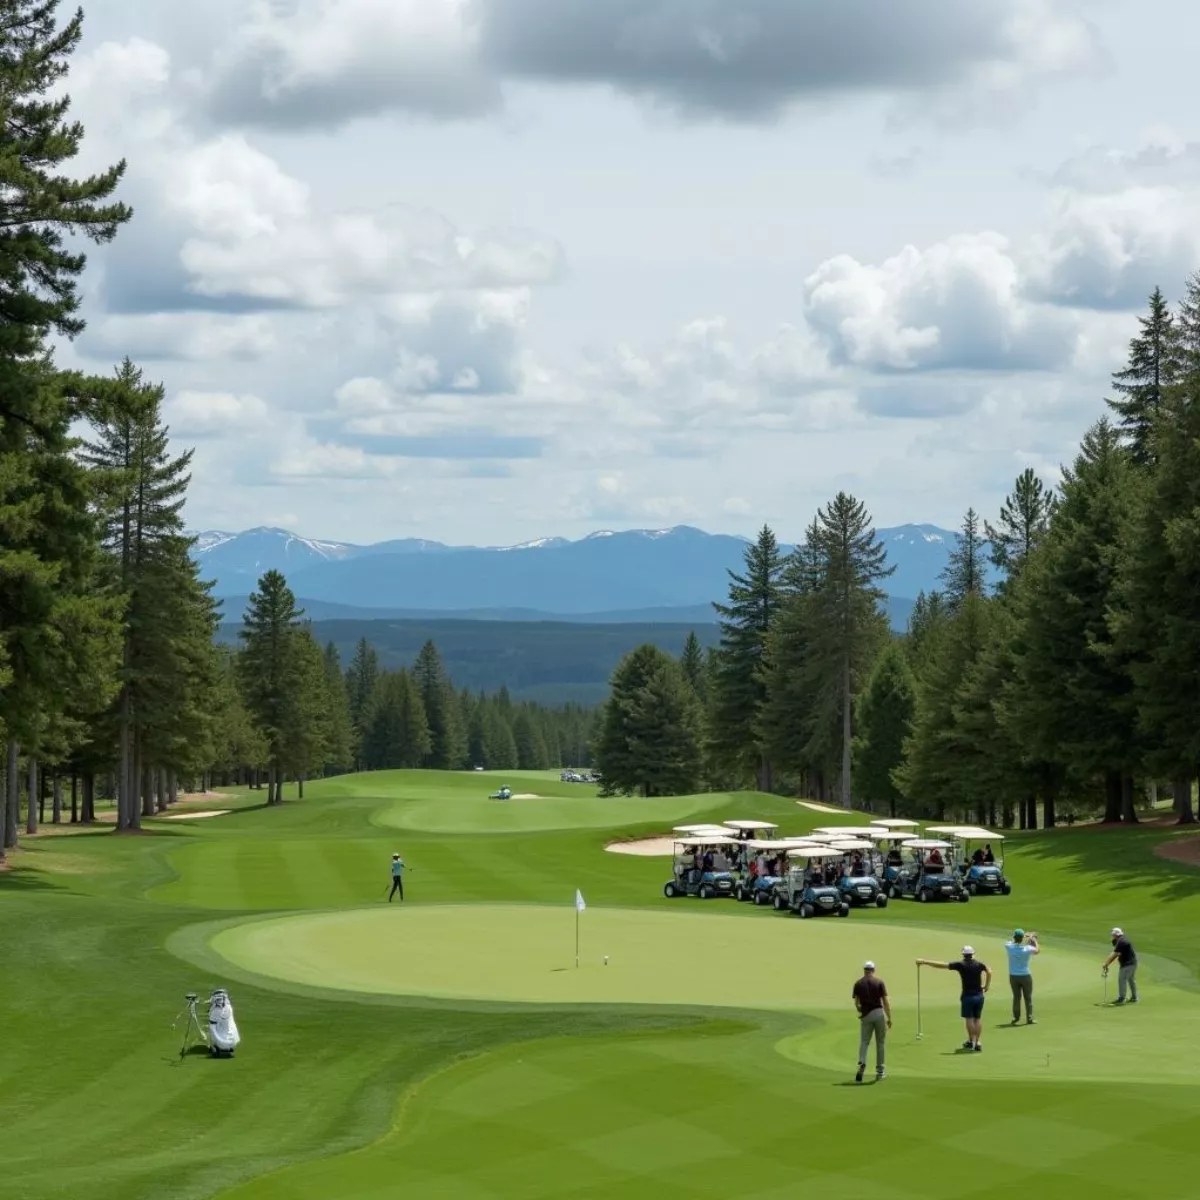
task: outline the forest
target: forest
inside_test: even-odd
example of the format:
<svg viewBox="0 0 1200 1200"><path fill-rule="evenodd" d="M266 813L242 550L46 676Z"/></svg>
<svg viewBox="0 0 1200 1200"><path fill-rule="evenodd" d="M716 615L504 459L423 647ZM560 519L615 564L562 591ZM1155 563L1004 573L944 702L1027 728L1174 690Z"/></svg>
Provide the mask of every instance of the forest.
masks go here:
<svg viewBox="0 0 1200 1200"><path fill-rule="evenodd" d="M890 567L864 502L842 492L816 513L799 548L784 556L771 529L764 527L718 608L720 644L705 654L693 643L677 659L648 644L629 654L616 671L597 735L596 760L609 791L652 795L755 786L895 815L966 819L1009 827L1050 827L1086 814L1129 825L1168 794L1180 824L1194 822L1193 788L1200 764L1196 679L1200 678L1200 272L1174 310L1156 289L1129 345L1126 365L1114 376L1105 414L1089 429L1055 489L1024 470L992 523L969 508L939 590L919 596L904 637L890 636L882 607ZM995 587L984 578L989 561L1001 574Z"/></svg>

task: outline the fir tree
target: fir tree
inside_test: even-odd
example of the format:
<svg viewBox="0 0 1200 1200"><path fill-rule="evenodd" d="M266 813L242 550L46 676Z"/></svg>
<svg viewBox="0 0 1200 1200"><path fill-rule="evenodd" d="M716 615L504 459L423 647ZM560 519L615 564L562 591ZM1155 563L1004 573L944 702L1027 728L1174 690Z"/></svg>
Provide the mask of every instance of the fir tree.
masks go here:
<svg viewBox="0 0 1200 1200"><path fill-rule="evenodd" d="M1053 489L1047 489L1031 468L1027 468L1016 480L1013 490L1001 507L998 527L985 522L986 535L991 548L991 560L994 566L1003 572L1008 583L1016 578L1024 564L1044 538L1049 528L1056 501Z"/></svg>
<svg viewBox="0 0 1200 1200"><path fill-rule="evenodd" d="M1144 466L1153 461L1152 430L1166 392L1178 369L1179 340L1174 320L1161 290L1157 287L1149 299L1149 315L1139 318L1140 334L1131 341L1127 366L1113 375L1113 389L1119 398L1107 402L1116 414L1135 461ZM1184 304L1184 323L1187 328L1194 327L1200 311L1197 305L1200 295L1194 283Z"/></svg>
<svg viewBox="0 0 1200 1200"><path fill-rule="evenodd" d="M728 604L713 604L720 619L721 638L713 680L710 721L710 752L719 769L738 781L756 779L759 790L769 791L772 785L771 763L764 752L758 729L766 697L763 664L767 636L777 615L780 599L780 579L783 563L776 538L771 529L764 525L755 544L746 550L744 575L730 571Z"/></svg>
<svg viewBox="0 0 1200 1200"><path fill-rule="evenodd" d="M680 663L684 676L702 704L706 700L707 684L704 653L695 632L691 631L687 637L681 657Z"/></svg>
<svg viewBox="0 0 1200 1200"><path fill-rule="evenodd" d="M324 766L326 772L338 772L352 769L355 760L354 751L354 731L351 720L346 678L342 671L340 659L336 646L331 642L326 645L324 653L324 667L326 698L329 717L327 754Z"/></svg>
<svg viewBox="0 0 1200 1200"><path fill-rule="evenodd" d="M522 770L545 770L551 765L543 737L534 717L528 709L522 708L517 714L512 731L517 753L517 767Z"/></svg>
<svg viewBox="0 0 1200 1200"><path fill-rule="evenodd" d="M971 507L965 516L961 532L951 553L948 564L941 576L946 602L952 612L960 608L968 595L984 596L985 592L984 563L985 542L981 534L978 514Z"/></svg>
<svg viewBox="0 0 1200 1200"><path fill-rule="evenodd" d="M905 740L911 736L915 707L916 682L904 650L897 641L891 641L877 660L857 709L858 730L853 742L855 778L859 794L874 806L884 806L893 818L903 798L893 779L893 773L902 763Z"/></svg>
<svg viewBox="0 0 1200 1200"><path fill-rule="evenodd" d="M445 672L440 656L433 642L429 641L422 648L413 667L413 677L422 701L428 722L431 744L426 764L430 769L453 770L460 769L466 765L467 739L457 698Z"/></svg>
<svg viewBox="0 0 1200 1200"><path fill-rule="evenodd" d="M364 636L359 641L346 675L346 687L349 716L354 738L355 765L359 765L364 728L364 716L373 692L379 672L378 655Z"/></svg>

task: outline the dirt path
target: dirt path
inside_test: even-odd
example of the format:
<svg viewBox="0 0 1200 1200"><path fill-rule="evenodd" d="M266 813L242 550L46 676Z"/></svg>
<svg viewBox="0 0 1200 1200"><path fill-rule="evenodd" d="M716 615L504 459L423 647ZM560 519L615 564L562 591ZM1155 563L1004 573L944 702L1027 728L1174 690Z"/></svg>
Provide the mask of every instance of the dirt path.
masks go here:
<svg viewBox="0 0 1200 1200"><path fill-rule="evenodd" d="M1159 857L1169 861L1181 863L1192 866L1200 866L1200 835L1188 836L1164 842L1155 847L1155 854Z"/></svg>

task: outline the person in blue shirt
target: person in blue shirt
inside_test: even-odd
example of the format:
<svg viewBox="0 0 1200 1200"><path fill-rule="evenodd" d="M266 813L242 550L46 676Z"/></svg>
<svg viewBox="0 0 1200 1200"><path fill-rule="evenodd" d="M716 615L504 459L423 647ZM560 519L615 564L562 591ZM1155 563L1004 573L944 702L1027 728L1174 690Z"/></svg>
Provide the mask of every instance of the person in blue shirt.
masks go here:
<svg viewBox="0 0 1200 1200"><path fill-rule="evenodd" d="M1034 1025L1033 1006L1033 981L1031 971L1031 959L1040 952L1037 933L1027 933L1019 928L1013 931L1012 939L1006 943L1012 999L1013 1025L1020 1024L1021 1003L1023 998L1026 1020L1026 1024Z"/></svg>
<svg viewBox="0 0 1200 1200"><path fill-rule="evenodd" d="M392 856L391 868L392 888L388 898L389 904L398 891L401 902L404 902L403 874L405 863L398 853Z"/></svg>

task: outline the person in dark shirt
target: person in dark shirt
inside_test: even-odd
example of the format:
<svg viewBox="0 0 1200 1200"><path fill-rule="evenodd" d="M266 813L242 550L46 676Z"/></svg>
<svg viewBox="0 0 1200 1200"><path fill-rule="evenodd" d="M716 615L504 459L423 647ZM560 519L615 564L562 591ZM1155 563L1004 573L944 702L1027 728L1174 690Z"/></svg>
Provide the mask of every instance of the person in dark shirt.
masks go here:
<svg viewBox="0 0 1200 1200"><path fill-rule="evenodd" d="M876 1080L882 1080L885 1076L885 1052L887 1031L891 1028L892 1019L886 983L875 974L875 964L869 961L864 964L864 975L853 985L852 996L858 1011L860 1023L860 1040L856 1081L861 1083L865 1072L867 1055L872 1036L875 1040Z"/></svg>
<svg viewBox="0 0 1200 1200"><path fill-rule="evenodd" d="M1114 927L1110 935L1113 951L1103 963L1103 973L1107 975L1109 967L1114 960L1119 962L1118 987L1118 997L1114 1003L1118 1005L1125 1005L1127 990L1129 994L1129 1003L1138 1003L1138 995L1136 979L1138 960L1132 943L1119 927Z"/></svg>
<svg viewBox="0 0 1200 1200"><path fill-rule="evenodd" d="M959 975L961 983L961 1015L964 1020L968 1037L962 1049L977 1052L981 1052L982 1015L986 994L991 984L992 974L987 966L975 958L973 948L964 945L961 960L949 963L920 959L916 960L918 967L924 966L951 971Z"/></svg>

